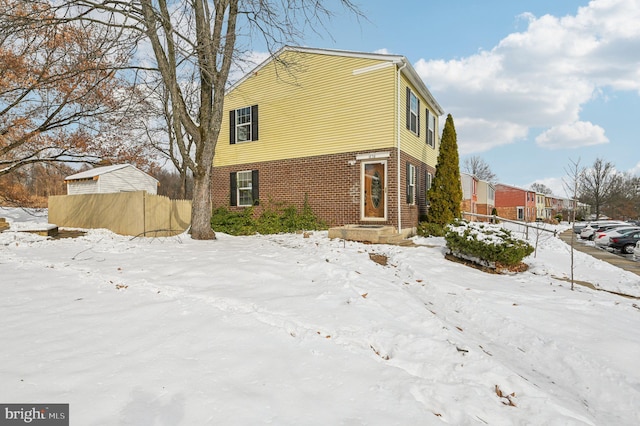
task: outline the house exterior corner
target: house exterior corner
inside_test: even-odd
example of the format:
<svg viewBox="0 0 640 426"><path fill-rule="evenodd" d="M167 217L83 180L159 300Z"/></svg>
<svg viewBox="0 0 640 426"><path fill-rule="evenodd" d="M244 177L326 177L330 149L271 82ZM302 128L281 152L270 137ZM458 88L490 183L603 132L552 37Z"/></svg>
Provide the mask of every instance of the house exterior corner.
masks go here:
<svg viewBox="0 0 640 426"><path fill-rule="evenodd" d="M426 192L434 175L439 145L438 123L442 110L406 59L400 56L316 49L285 47L242 79L228 91L225 100L225 115L214 159L212 199L214 206L226 206L235 211L252 206L257 214L275 204L294 205L300 209L306 201L317 217L333 227L350 224L391 225L410 234L427 210Z"/></svg>

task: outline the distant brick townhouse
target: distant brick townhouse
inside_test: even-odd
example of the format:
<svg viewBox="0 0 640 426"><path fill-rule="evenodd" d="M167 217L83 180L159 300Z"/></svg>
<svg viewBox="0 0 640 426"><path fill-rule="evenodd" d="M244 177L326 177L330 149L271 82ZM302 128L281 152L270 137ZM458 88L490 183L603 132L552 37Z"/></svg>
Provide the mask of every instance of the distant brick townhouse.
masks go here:
<svg viewBox="0 0 640 426"><path fill-rule="evenodd" d="M439 144L439 118L444 112L405 56L295 47L284 47L240 80L227 91L225 99L225 116L215 154L212 199L215 206L228 206L234 210L253 206L259 212L273 201L301 207L306 199L316 215L332 226L351 224L391 225L406 234L414 232L420 217L427 212L426 192L435 173Z"/></svg>
<svg viewBox="0 0 640 426"><path fill-rule="evenodd" d="M538 214L536 191L516 187L503 184L495 184L495 205L499 216L507 219L530 222L536 221Z"/></svg>

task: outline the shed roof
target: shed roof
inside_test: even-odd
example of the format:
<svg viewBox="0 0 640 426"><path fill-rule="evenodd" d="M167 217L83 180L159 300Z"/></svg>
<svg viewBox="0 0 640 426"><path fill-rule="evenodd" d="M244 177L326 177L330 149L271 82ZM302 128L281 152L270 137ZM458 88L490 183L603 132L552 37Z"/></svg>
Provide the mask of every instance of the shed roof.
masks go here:
<svg viewBox="0 0 640 426"><path fill-rule="evenodd" d="M66 181L74 180L89 179L98 176L106 174L114 171L128 167L131 167L151 177L156 180L158 180L138 169L134 166L129 164L117 164L119 165L114 165L99 167L71 175L65 178Z"/></svg>

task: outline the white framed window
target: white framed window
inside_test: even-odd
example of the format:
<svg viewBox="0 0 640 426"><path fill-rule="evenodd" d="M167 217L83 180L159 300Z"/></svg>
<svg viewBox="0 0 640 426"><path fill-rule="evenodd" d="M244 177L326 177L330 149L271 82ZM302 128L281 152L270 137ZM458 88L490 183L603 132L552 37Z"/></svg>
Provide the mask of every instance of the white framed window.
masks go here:
<svg viewBox="0 0 640 426"><path fill-rule="evenodd" d="M433 180L433 176L430 172L426 172L425 179L425 196L426 204L429 205L428 191L429 191L432 185Z"/></svg>
<svg viewBox="0 0 640 426"><path fill-rule="evenodd" d="M237 173L237 186L238 202L238 206L250 206L253 204L252 193L252 175L251 171L243 171Z"/></svg>
<svg viewBox="0 0 640 426"><path fill-rule="evenodd" d="M258 104L229 111L230 121L230 144L232 144L258 140Z"/></svg>
<svg viewBox="0 0 640 426"><path fill-rule="evenodd" d="M258 170L249 170L245 171L232 172L230 175L230 205L235 206L246 207L259 204L259 185L258 180L259 174Z"/></svg>
<svg viewBox="0 0 640 426"><path fill-rule="evenodd" d="M415 93L414 94L408 86L406 89L406 126L408 130L419 136L420 134L420 101Z"/></svg>
<svg viewBox="0 0 640 426"><path fill-rule="evenodd" d="M415 205L416 201L416 169L413 164L407 163L407 204Z"/></svg>
<svg viewBox="0 0 640 426"><path fill-rule="evenodd" d="M428 118L427 140L427 144L430 146L435 148L435 135L436 117L427 110Z"/></svg>
<svg viewBox="0 0 640 426"><path fill-rule="evenodd" d="M418 116L419 112L418 105L418 100L415 94L411 93L410 100L410 130L417 134L418 132Z"/></svg>
<svg viewBox="0 0 640 426"><path fill-rule="evenodd" d="M247 107L236 110L236 141L238 142L251 141L251 107Z"/></svg>
<svg viewBox="0 0 640 426"><path fill-rule="evenodd" d="M517 219L520 220L524 220L524 208L522 207L517 207Z"/></svg>

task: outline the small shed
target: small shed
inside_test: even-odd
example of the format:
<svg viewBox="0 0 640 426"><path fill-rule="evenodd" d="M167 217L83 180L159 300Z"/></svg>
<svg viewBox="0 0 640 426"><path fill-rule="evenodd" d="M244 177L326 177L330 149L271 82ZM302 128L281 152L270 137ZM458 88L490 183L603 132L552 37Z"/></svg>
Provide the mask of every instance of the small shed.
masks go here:
<svg viewBox="0 0 640 426"><path fill-rule="evenodd" d="M96 168L68 176L65 180L68 195L106 193L112 193L138 191L143 190L150 194L157 194L158 180L130 164L121 164Z"/></svg>

